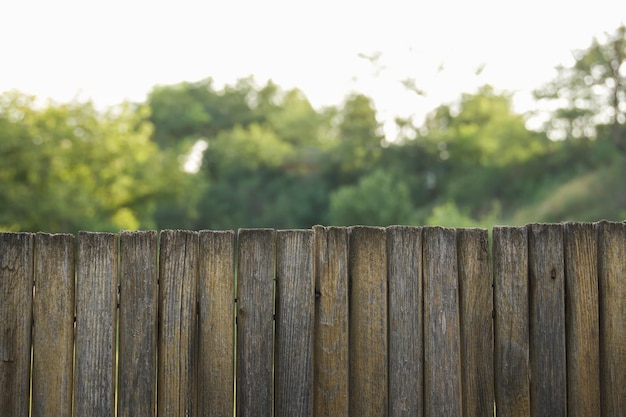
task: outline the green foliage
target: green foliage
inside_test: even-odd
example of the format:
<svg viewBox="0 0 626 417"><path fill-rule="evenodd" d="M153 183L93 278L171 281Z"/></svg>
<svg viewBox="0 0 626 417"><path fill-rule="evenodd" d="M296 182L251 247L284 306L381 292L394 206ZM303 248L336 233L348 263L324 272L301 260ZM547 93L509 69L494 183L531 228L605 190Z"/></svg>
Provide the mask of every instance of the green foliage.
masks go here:
<svg viewBox="0 0 626 417"><path fill-rule="evenodd" d="M548 122L546 128L551 135L556 138L574 139L586 137L597 137L597 125L611 125L611 132L608 137L620 151L626 153L626 140L624 136L624 126L626 119L626 26L622 25L610 34L606 34L602 40L594 39L589 47L574 53L575 63L571 67L558 66L556 79L535 91L535 96L542 101L556 103L556 108Z"/></svg>
<svg viewBox="0 0 626 417"><path fill-rule="evenodd" d="M382 226L394 224L411 224L413 210L410 202L409 189L404 183L395 179L380 169L370 174L361 178L357 185L343 187L332 193L330 199L329 219L333 225L361 225Z"/></svg>
<svg viewBox="0 0 626 417"><path fill-rule="evenodd" d="M492 207L489 213L478 219L472 218L468 213L464 212L451 200L441 205L434 207L430 215L426 220L426 224L432 226L455 227L476 227L489 228L500 223L500 206L496 202Z"/></svg>
<svg viewBox="0 0 626 417"><path fill-rule="evenodd" d="M37 105L34 98L15 92L1 95L0 105L0 227L6 229L58 231L133 229L152 226L151 218L156 200L172 194L167 190L178 187L180 175L168 173L173 164L157 152L157 147L150 142L151 126L144 122L147 108L124 104L104 112L97 112L90 103L77 103Z"/></svg>
<svg viewBox="0 0 626 417"><path fill-rule="evenodd" d="M195 228L222 229L235 229L241 227L302 228L325 222L325 215L328 198L328 191L325 184L318 176L294 173L287 173L274 169L264 169L255 171L239 171L237 175L213 183L204 196L200 204L201 215Z"/></svg>
<svg viewBox="0 0 626 417"><path fill-rule="evenodd" d="M623 186L623 180L626 176L626 161L618 158L608 165L579 174L568 180L551 188L544 198L536 204L520 208L511 221L520 224L532 221L539 222L584 221L595 221L603 219L617 221L623 221L626 217L624 213L626 206L626 193Z"/></svg>
<svg viewBox="0 0 626 417"><path fill-rule="evenodd" d="M463 94L456 111L446 105L440 107L430 114L420 132L419 140L423 140L439 150L440 160L450 160L455 167L476 166L505 166L527 160L544 152L548 142L544 137L525 128L524 117L513 112L511 106L511 96L506 93L496 93L492 87L487 85L480 88L476 94Z"/></svg>
<svg viewBox="0 0 626 417"><path fill-rule="evenodd" d="M281 139L269 128L257 124L253 124L246 128L236 126L230 130L220 132L215 139L210 139L208 153L214 155L211 159L218 167L221 172L244 169L254 171L266 167L277 167L283 165L288 158L293 154L293 145Z"/></svg>
<svg viewBox="0 0 626 417"><path fill-rule="evenodd" d="M382 153L382 142L384 138L380 132L380 125L376 118L376 113L370 98L360 94L349 96L338 115L339 122L337 127L338 133L338 143L335 151L341 171L349 173L359 173L375 165Z"/></svg>
<svg viewBox="0 0 626 417"><path fill-rule="evenodd" d="M510 94L485 85L473 93L462 94L456 102L438 106L419 126L410 118L397 120L400 136L398 141L385 140L372 99L354 92L340 106L315 109L299 89L284 90L271 81L260 86L251 77L217 89L211 79L155 87L144 104L124 104L101 112L90 103L40 104L34 98L15 92L0 94L0 230L42 230L50 232L74 232L80 229L109 230L144 228L233 229L245 227L303 228L319 224L352 225L426 224L459 227L489 227L499 222L516 224L540 221L622 219L626 210L622 181L626 176L626 164L617 149L626 149L625 37L625 27L576 53L574 67L561 68L555 80L536 92L540 100L556 102L556 109L543 133L526 129L524 116L513 112ZM183 171L196 143L207 144L207 149L192 156L202 164L197 171ZM555 141L547 139L557 131L569 140ZM416 84L411 80L404 85L411 90Z"/></svg>

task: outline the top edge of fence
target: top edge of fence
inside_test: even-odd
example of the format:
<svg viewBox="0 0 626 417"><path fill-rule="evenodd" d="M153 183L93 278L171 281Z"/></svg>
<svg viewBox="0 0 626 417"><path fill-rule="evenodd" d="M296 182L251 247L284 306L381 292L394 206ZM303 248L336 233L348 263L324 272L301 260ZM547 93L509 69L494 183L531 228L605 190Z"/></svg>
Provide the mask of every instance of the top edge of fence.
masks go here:
<svg viewBox="0 0 626 417"><path fill-rule="evenodd" d="M277 229L274 231L278 234L283 234L296 233L294 234L301 233L313 233L315 229L309 228L310 229L305 228L301 228L299 229Z"/></svg>
<svg viewBox="0 0 626 417"><path fill-rule="evenodd" d="M283 229L271 228L261 228L249 227L233 229L163 229L159 230L151 229L129 230L121 230L118 232L81 230L75 233L37 231L39 232L23 231L0 231L0 236L18 235L23 236L34 236L38 235L47 236L65 236L70 235L74 236L89 235L107 235L114 236L138 234L162 234L191 233L197 234L202 233L235 234L253 232L299 231L332 230L347 230L368 229L397 230L404 229L408 230L415 229L436 229L497 231L509 229L526 229L534 227L559 226L564 227L571 226L575 227L588 226L600 227L599 226L622 225L626 224L626 220L620 221L614 221L605 219L591 222L579 221L547 222L533 222L522 225L494 225L490 227L452 227L437 225L408 225L396 224L385 226L352 225L348 226L322 225L315 225L308 228L287 228Z"/></svg>
<svg viewBox="0 0 626 417"><path fill-rule="evenodd" d="M98 232L82 230L77 233L78 238L79 237L84 236L88 237L89 236L109 236L114 237L119 235L119 233L109 232Z"/></svg>
<svg viewBox="0 0 626 417"><path fill-rule="evenodd" d="M120 231L119 235L124 235L143 234L156 234L159 232L156 230L151 229L148 229L144 230L124 230Z"/></svg>
<svg viewBox="0 0 626 417"><path fill-rule="evenodd" d="M17 232L10 232L6 231L8 232L0 232L0 236L33 236L37 233L29 232L23 232L25 231Z"/></svg>
<svg viewBox="0 0 626 417"><path fill-rule="evenodd" d="M59 238L70 237L74 238L75 235L70 233L53 233L41 232L37 232L35 235L38 237L55 238Z"/></svg>
<svg viewBox="0 0 626 417"><path fill-rule="evenodd" d="M201 234L215 234L230 235L234 235L235 231L231 229L220 229L214 230L206 229L203 229L199 230L200 235Z"/></svg>
<svg viewBox="0 0 626 417"><path fill-rule="evenodd" d="M351 230L384 230L387 228L380 226L376 226L358 225L354 225L352 226L346 227Z"/></svg>
<svg viewBox="0 0 626 417"><path fill-rule="evenodd" d="M269 233L274 232L277 230L273 228L240 228L236 230L238 235L250 233Z"/></svg>

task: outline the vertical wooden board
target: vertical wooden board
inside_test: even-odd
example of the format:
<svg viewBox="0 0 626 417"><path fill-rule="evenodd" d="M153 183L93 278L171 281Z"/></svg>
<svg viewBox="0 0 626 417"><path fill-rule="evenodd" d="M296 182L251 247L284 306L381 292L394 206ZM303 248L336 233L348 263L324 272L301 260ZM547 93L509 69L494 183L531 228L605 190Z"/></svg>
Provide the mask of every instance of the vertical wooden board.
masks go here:
<svg viewBox="0 0 626 417"><path fill-rule="evenodd" d="M456 238L455 229L436 227L428 227L423 230L423 264L424 300L425 382L425 416L462 416L462 390L459 301Z"/></svg>
<svg viewBox="0 0 626 417"><path fill-rule="evenodd" d="M157 233L153 231L142 231L138 232L122 232L120 236L120 272L119 333L118 410L117 415L122 417L141 416L154 416L156 409L156 373L158 302L158 273L157 260L158 250Z"/></svg>
<svg viewBox="0 0 626 417"><path fill-rule="evenodd" d="M0 415L5 416L26 417L29 413L30 369L32 306L33 280L33 262L34 250L33 235L28 233L0 233Z"/></svg>
<svg viewBox="0 0 626 417"><path fill-rule="evenodd" d="M563 225L558 224L532 224L528 226L529 250L529 308L530 316L531 416L557 417L566 415L567 395L566 372L565 319L564 258Z"/></svg>
<svg viewBox="0 0 626 417"><path fill-rule="evenodd" d="M315 287L316 291L314 337L314 415L321 417L348 416L349 410L348 379L349 369L348 350L348 229L341 227L329 227L315 226Z"/></svg>
<svg viewBox="0 0 626 417"><path fill-rule="evenodd" d="M235 282L234 271L234 231L201 231L199 235L199 264L198 287L199 311L199 346L198 369L198 397L199 407L198 414L202 416L211 416L232 417L234 408L234 289Z"/></svg>
<svg viewBox="0 0 626 417"><path fill-rule="evenodd" d="M389 413L390 417L409 416L422 417L423 413L423 299L422 272L422 232L420 228L400 226L387 227L387 259L388 265L389 307Z"/></svg>
<svg viewBox="0 0 626 417"><path fill-rule="evenodd" d="M489 269L489 246L487 229L457 229L457 244L461 329L463 417L493 416L494 411L493 330L493 288L491 275Z"/></svg>
<svg viewBox="0 0 626 417"><path fill-rule="evenodd" d="M288 230L276 232L276 337L275 360L275 416L313 416L313 337L314 294L313 230Z"/></svg>
<svg viewBox="0 0 626 417"><path fill-rule="evenodd" d="M386 233L384 228L358 226L350 229L349 242L349 258L350 296L349 351L350 373L349 380L350 416L386 416L388 412L388 392L387 285Z"/></svg>
<svg viewBox="0 0 626 417"><path fill-rule="evenodd" d="M113 416L115 412L115 360L116 338L117 276L118 246L117 235L108 233L79 232L76 265L77 280L76 285L76 334L75 338L76 362L74 389L74 414L78 416Z"/></svg>
<svg viewBox="0 0 626 417"><path fill-rule="evenodd" d="M159 319L157 407L159 417L174 417L195 415L196 397L195 399L196 345L197 327L196 308L198 256L198 233L193 231L167 230L161 232L160 238L159 281Z"/></svg>
<svg viewBox="0 0 626 417"><path fill-rule="evenodd" d="M75 282L74 259L74 235L54 235L38 233L35 240L35 294L33 304L33 335L32 416L72 416L72 378L74 342L74 288Z"/></svg>
<svg viewBox="0 0 626 417"><path fill-rule="evenodd" d="M240 229L238 233L237 318L237 402L236 407L238 416L268 417L273 415L273 323L274 301L275 237L273 229Z"/></svg>
<svg viewBox="0 0 626 417"><path fill-rule="evenodd" d="M599 290L600 316L601 399L602 416L626 416L626 266L626 223L599 222L598 226Z"/></svg>
<svg viewBox="0 0 626 417"><path fill-rule="evenodd" d="M565 268L566 314L567 402L568 417L579 417L595 415L600 409L600 367L599 344L599 320L596 229L592 223L570 223L565 225Z"/></svg>
<svg viewBox="0 0 626 417"><path fill-rule="evenodd" d="M523 227L494 227L492 232L493 244L493 266L495 319L494 324L494 345L495 357L494 361L496 412L497 417L527 417L530 413L530 400L529 335L528 276L528 244L527 229Z"/></svg>

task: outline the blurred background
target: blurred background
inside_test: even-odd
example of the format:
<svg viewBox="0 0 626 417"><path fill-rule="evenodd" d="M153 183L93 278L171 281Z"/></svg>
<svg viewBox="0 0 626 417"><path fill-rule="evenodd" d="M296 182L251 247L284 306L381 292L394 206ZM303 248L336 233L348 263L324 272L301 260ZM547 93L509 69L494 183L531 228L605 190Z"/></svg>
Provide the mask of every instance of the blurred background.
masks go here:
<svg viewBox="0 0 626 417"><path fill-rule="evenodd" d="M427 225L487 227L535 222L622 220L626 218L626 5L622 0L528 2L442 0L425 5L406 1L228 1L57 1L25 0L0 6L0 230L61 232L180 228L197 229L235 229L241 227L305 228L315 225Z"/></svg>

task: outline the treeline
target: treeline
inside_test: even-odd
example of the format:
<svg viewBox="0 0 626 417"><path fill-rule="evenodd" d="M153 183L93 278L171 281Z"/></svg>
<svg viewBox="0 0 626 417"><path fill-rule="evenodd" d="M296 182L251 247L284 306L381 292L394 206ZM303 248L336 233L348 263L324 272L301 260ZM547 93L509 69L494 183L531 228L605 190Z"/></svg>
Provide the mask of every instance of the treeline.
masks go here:
<svg viewBox="0 0 626 417"><path fill-rule="evenodd" d="M490 226L497 223L516 224L537 221L626 219L626 193L621 182L626 176L626 57L626 27L622 27L575 54L576 62L572 67L560 68L554 80L536 90L537 103L546 102L554 109L541 132L526 129L525 116L513 112L510 95L487 86L433 110L423 123L397 119L399 138L385 139L371 99L355 92L337 106L315 110L301 90L285 90L271 82L259 86L252 77L218 89L210 79L153 88L145 103L125 104L100 112L89 102L39 104L35 98L18 92L0 94L0 229L56 232L158 228L221 229L247 227L306 228L316 224L348 225L433 224L456 226Z"/></svg>

